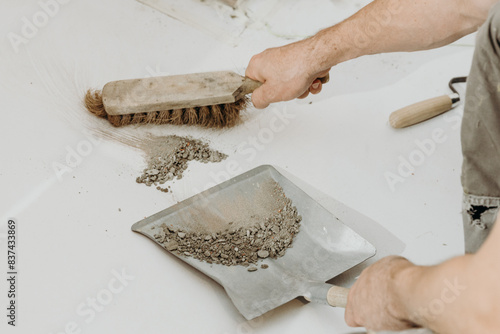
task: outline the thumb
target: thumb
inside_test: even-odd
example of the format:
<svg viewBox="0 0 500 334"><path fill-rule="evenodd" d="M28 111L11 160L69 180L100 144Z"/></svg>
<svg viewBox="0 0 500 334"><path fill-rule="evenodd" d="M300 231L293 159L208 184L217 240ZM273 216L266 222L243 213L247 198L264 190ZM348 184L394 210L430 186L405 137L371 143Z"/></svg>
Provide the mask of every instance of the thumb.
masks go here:
<svg viewBox="0 0 500 334"><path fill-rule="evenodd" d="M263 85L256 89L252 94L251 99L254 106L258 109L262 109L268 107L271 101L270 100L266 85L264 83Z"/></svg>
<svg viewBox="0 0 500 334"><path fill-rule="evenodd" d="M355 312L353 308L352 301L353 289L351 288L348 295L346 308L345 309L344 319L347 325L351 327L357 327L362 326L355 319Z"/></svg>

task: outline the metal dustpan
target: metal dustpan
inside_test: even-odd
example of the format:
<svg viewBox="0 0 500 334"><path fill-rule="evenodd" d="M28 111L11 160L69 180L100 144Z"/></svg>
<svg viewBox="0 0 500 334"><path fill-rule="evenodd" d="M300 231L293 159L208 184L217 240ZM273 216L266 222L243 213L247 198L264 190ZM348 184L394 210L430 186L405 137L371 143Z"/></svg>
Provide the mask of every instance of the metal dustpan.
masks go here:
<svg viewBox="0 0 500 334"><path fill-rule="evenodd" d="M344 224L271 166L263 165L231 179L138 222L131 227L133 231L141 233L157 243L154 236L156 228L164 224L180 228L202 226L209 231L216 231L224 226L205 226L207 222L199 218L201 213L208 213L217 216L228 223L231 215L230 209L237 198L240 208L242 199L250 210L255 203L255 195L264 183L274 180L282 187L286 196L292 200L302 218L300 230L293 242L293 247L288 249L283 257L276 259L263 259L262 263L269 264L268 268L250 272L243 266L227 266L220 264L210 264L191 257L187 257L171 252L176 256L213 279L223 286L236 307L245 318L249 320L261 315L299 296L303 296L310 300L332 305L332 301L335 297L332 286L325 282L358 264L375 255L376 251L372 245ZM345 306L345 290L341 290L341 301L337 306Z"/></svg>

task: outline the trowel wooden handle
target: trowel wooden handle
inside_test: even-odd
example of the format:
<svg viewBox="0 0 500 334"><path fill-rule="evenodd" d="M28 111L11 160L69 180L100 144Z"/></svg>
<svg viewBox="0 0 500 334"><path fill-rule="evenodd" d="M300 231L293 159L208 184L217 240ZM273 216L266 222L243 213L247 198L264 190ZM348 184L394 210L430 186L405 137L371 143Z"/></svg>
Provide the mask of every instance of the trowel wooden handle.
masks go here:
<svg viewBox="0 0 500 334"><path fill-rule="evenodd" d="M330 306L336 307L340 307L345 308L347 304L347 297L350 289L346 288L337 286L333 286L328 290L327 297L327 301Z"/></svg>
<svg viewBox="0 0 500 334"><path fill-rule="evenodd" d="M413 104L393 112L389 118L390 125L395 128L402 128L416 124L441 114L451 109L453 104L451 97L447 95L443 95Z"/></svg>

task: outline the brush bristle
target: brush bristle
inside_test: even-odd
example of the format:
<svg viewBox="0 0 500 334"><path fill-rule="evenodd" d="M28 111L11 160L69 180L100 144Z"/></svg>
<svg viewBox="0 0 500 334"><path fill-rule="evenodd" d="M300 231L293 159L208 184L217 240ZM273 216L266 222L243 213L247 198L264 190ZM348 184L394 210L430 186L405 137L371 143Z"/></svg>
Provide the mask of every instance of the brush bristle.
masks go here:
<svg viewBox="0 0 500 334"><path fill-rule="evenodd" d="M97 116L105 118L107 117L107 114L105 110L102 98L102 92L99 90L92 90L88 89L86 93L84 100L85 105L88 111L89 111Z"/></svg>
<svg viewBox="0 0 500 334"><path fill-rule="evenodd" d="M233 127L241 122L240 112L246 109L249 103L249 99L245 97L233 103L182 109L158 111L146 113L142 113L122 115L108 115L105 110L102 98L102 92L98 90L88 90L85 96L84 102L88 111L100 117L107 119L113 126L118 127L125 126L131 124L161 124L184 125L196 125L204 127L218 128Z"/></svg>

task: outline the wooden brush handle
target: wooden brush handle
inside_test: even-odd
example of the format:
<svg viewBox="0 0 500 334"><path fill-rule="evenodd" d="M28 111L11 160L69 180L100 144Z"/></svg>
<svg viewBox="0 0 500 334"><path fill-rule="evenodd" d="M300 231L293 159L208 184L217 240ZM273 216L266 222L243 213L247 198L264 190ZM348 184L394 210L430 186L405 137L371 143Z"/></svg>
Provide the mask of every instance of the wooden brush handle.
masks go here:
<svg viewBox="0 0 500 334"><path fill-rule="evenodd" d="M413 104L393 112L389 118L390 125L395 128L401 128L413 125L429 119L445 112L452 108L452 98L447 95L443 95Z"/></svg>
<svg viewBox="0 0 500 334"><path fill-rule="evenodd" d="M330 78L329 73L325 76L320 78L318 78L322 84L324 84L328 83Z"/></svg>
<svg viewBox="0 0 500 334"><path fill-rule="evenodd" d="M247 77L244 77L243 83L238 91L236 96L236 100L237 100L248 94L252 93L255 89L259 88L262 84L261 82L251 79Z"/></svg>
<svg viewBox="0 0 500 334"><path fill-rule="evenodd" d="M240 99L241 98L245 95L252 93L255 89L259 88L262 84L261 82L245 77L241 86L236 95L236 100ZM319 78L318 78L322 84L324 84L328 83L330 78L328 73L325 77Z"/></svg>
<svg viewBox="0 0 500 334"><path fill-rule="evenodd" d="M330 306L336 307L340 307L345 308L347 304L347 297L350 289L346 288L337 286L333 286L328 290L327 297L327 301Z"/></svg>

